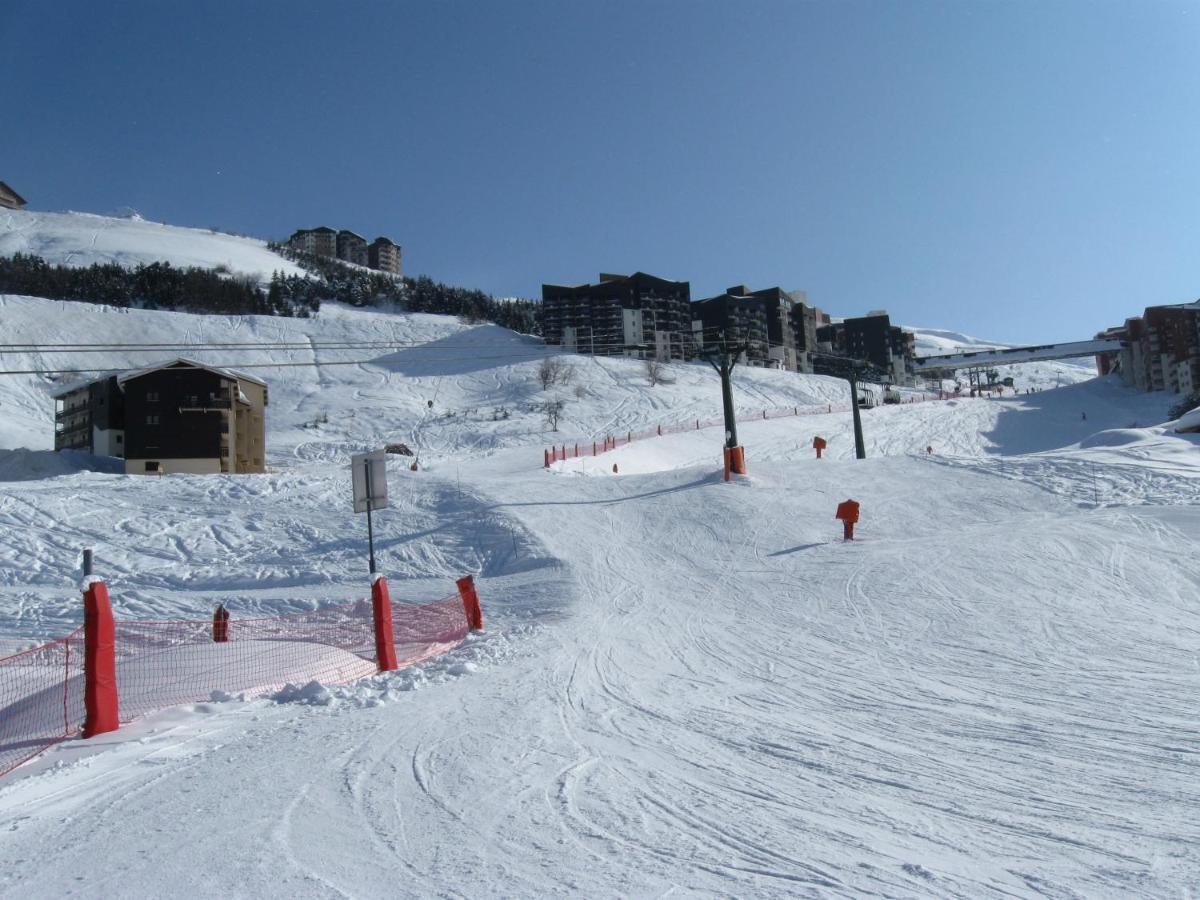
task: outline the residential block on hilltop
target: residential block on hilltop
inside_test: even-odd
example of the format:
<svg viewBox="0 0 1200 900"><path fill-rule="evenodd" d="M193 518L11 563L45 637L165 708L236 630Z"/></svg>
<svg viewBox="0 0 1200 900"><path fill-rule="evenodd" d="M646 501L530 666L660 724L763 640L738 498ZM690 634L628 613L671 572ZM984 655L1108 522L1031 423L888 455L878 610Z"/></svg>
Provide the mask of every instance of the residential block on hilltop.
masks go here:
<svg viewBox="0 0 1200 900"><path fill-rule="evenodd" d="M319 226L311 229L299 229L290 236L287 243L293 249L319 256L341 259L347 262L398 275L402 274L402 258L401 247L389 238L381 236L368 243L364 237L346 229L335 230L326 226Z"/></svg>

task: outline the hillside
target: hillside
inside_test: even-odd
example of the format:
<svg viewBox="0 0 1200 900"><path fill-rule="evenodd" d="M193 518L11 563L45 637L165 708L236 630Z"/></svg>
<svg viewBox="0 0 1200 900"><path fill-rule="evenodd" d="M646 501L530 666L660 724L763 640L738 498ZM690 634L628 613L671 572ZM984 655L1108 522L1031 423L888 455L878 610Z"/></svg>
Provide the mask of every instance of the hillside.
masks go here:
<svg viewBox="0 0 1200 900"><path fill-rule="evenodd" d="M542 446L720 414L717 376L703 364L668 366L673 383L651 387L635 360L570 358L572 382L543 392L535 376L546 347L493 326L468 326L446 317L324 306L315 319L198 316L0 297L0 316L12 340L308 342L309 349L193 354L262 376L270 385L267 476L127 477L90 458L50 454L53 383L37 375L0 375L0 642L12 650L79 624L78 550L93 546L120 619L204 618L221 601L239 618L347 603L366 592L365 523L349 509L348 454L394 439L420 451L420 471L391 466L390 507L375 516L377 554L399 604L442 596L464 571L477 575L488 628L439 660L351 684L269 697L228 695L163 711L95 741L70 740L0 781L0 896L53 896L80 889L76 873L90 872L84 893L325 896L546 895L896 896L1177 895L1200 880L1200 802L1193 726L1200 630L1194 587L1200 580L1200 435L1175 435L1162 421L1166 399L1099 378L1030 395L918 403L864 412L869 459L854 460L848 412L742 423L750 474L725 485L719 478L719 428L643 440L602 456L542 466ZM738 368L733 386L740 411L845 401L843 381ZM6 369L80 367L78 354L6 354ZM842 543L832 509L848 496L863 503L858 542ZM537 406L550 395L569 403L560 433L550 432ZM153 361L132 352L103 356L114 367ZM830 439L826 459L812 458L813 434ZM362 349L322 349L337 340Z"/></svg>
<svg viewBox="0 0 1200 900"><path fill-rule="evenodd" d="M76 212L56 213L0 209L0 257L20 253L40 256L50 264L83 267L96 263L114 263L128 268L155 262L170 262L173 266L216 269L254 278L264 285L275 271L301 276L305 274L301 268L268 249L265 241L203 229L188 228L147 221L139 217L119 218Z"/></svg>

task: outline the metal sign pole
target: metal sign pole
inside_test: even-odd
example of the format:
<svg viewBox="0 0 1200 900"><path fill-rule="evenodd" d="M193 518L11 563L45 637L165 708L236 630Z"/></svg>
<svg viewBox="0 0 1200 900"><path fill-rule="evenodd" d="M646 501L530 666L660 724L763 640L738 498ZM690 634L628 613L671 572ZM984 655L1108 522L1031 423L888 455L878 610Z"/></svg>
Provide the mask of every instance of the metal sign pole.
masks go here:
<svg viewBox="0 0 1200 900"><path fill-rule="evenodd" d="M371 460L364 460L365 482L368 486L368 497L366 505L367 522L368 526L369 552L369 571L373 576L376 572L376 564L373 541L373 532L372 513L373 501L369 494L371 482Z"/></svg>

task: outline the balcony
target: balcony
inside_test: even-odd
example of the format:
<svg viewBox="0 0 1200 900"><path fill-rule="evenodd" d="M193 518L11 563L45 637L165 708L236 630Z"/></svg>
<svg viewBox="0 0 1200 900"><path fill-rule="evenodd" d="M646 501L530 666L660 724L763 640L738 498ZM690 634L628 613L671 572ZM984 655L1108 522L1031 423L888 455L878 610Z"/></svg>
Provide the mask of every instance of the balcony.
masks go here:
<svg viewBox="0 0 1200 900"><path fill-rule="evenodd" d="M87 405L79 405L66 408L56 411L55 416L56 421L63 421L72 417L86 415L89 409Z"/></svg>

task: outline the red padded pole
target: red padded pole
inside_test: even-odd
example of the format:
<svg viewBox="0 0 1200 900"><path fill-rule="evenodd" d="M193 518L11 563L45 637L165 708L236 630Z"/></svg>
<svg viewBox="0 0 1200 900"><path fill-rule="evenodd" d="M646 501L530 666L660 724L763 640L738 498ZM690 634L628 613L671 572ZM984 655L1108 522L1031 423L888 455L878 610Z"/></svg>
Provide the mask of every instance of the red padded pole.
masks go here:
<svg viewBox="0 0 1200 900"><path fill-rule="evenodd" d="M372 582L372 600L376 654L379 671L390 671L398 668L393 633L390 597L385 576L379 576Z"/></svg>
<svg viewBox="0 0 1200 900"><path fill-rule="evenodd" d="M84 593L85 621L85 708L86 716L83 731L84 738L117 730L119 726L119 701L115 667L115 628L108 591L104 582L96 580L90 583Z"/></svg>
<svg viewBox="0 0 1200 900"><path fill-rule="evenodd" d="M229 612L221 603L215 610L213 616L212 633L214 642L228 642L228 634Z"/></svg>
<svg viewBox="0 0 1200 900"><path fill-rule="evenodd" d="M467 575L455 581L463 603L469 629L478 631L484 628L480 603L472 575Z"/></svg>

